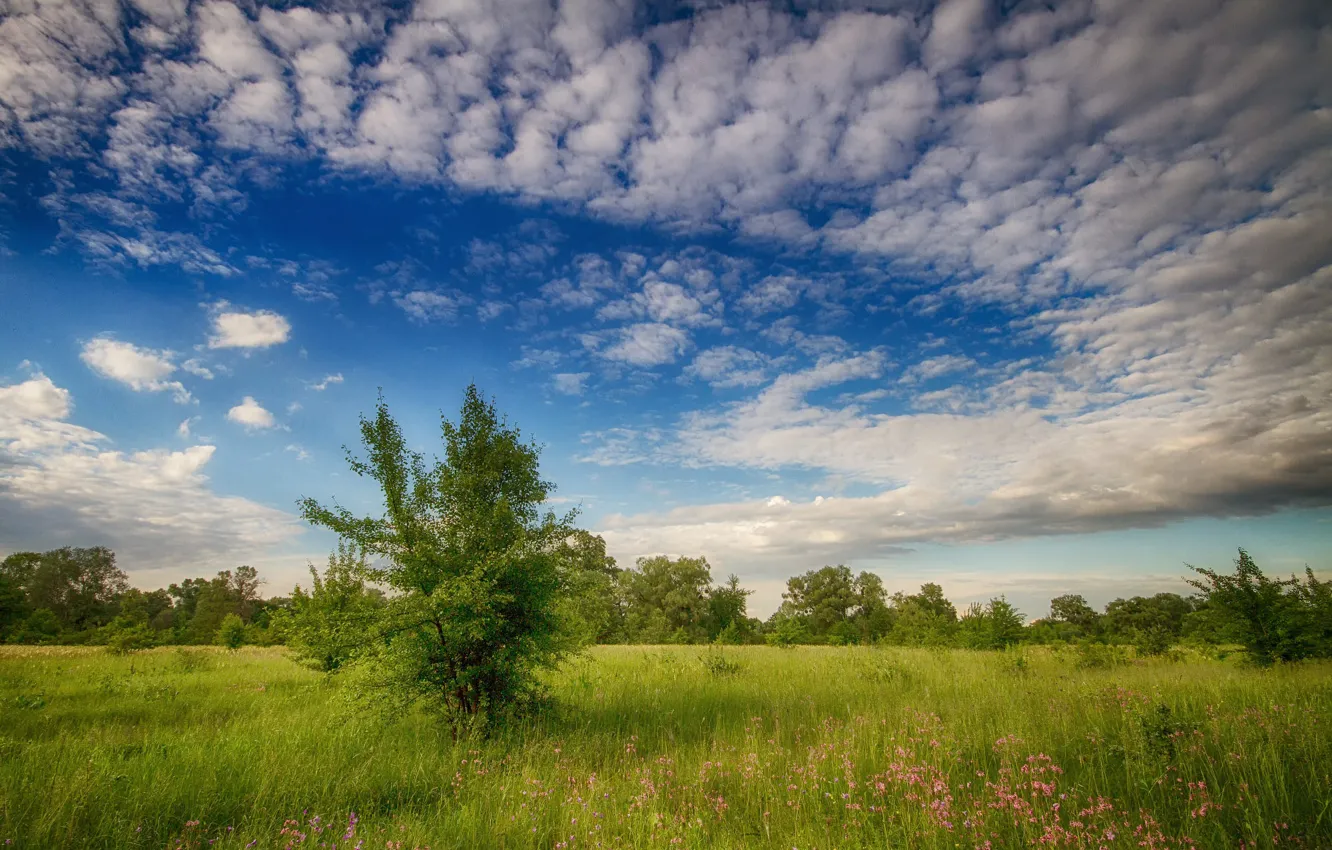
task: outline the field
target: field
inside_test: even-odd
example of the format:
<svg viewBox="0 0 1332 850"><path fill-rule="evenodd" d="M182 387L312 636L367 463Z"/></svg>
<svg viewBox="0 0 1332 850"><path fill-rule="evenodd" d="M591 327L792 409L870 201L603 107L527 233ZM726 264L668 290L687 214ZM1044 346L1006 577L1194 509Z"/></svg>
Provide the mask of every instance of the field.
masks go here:
<svg viewBox="0 0 1332 850"><path fill-rule="evenodd" d="M121 657L90 649L5 647L0 653L0 845L38 848L297 847L431 848L744 847L800 848L1147 847L1332 846L1332 663L1257 670L1198 655L1090 667L1074 653L1030 649L1017 653L812 647L792 648L607 647L594 649L552 678L557 709L485 740L458 741L426 717L374 718L349 710L338 682L298 667L278 649L160 649Z"/></svg>

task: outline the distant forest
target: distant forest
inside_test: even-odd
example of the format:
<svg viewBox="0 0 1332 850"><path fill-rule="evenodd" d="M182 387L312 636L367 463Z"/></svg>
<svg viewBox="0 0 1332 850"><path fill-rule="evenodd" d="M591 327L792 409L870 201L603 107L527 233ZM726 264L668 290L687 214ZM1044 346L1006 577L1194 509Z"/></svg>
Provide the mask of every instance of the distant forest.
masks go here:
<svg viewBox="0 0 1332 850"><path fill-rule="evenodd" d="M830 565L789 578L780 608L766 621L747 615L748 590L733 576L717 585L705 558L641 557L631 569L618 567L599 536L578 530L559 551L563 585L561 618L572 644L650 644L893 645L998 650L1024 643L1133 648L1136 655L1159 655L1179 645L1241 645L1258 662L1332 656L1332 582L1321 582L1307 569L1304 578L1270 579L1242 549L1231 574L1196 568L1189 595L1169 593L1115 599L1099 612L1074 593L1051 599L1049 616L1030 621L1002 596L958 610L937 584L927 583L914 593L888 593L878 575ZM287 596L262 597L263 579L249 565L147 591L131 587L112 550L102 547L14 553L0 562L0 636L10 644L104 645L121 653L161 645L217 644L296 645L323 670L337 667L340 645L355 645L359 621L387 603L383 591L363 580L369 566L363 553L341 545L322 572L311 566L311 582Z"/></svg>

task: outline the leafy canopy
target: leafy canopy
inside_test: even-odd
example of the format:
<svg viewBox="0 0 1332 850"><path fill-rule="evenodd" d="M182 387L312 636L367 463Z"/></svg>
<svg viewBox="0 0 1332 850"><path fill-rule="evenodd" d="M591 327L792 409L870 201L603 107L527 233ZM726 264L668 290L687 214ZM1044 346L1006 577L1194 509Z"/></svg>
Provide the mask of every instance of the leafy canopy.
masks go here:
<svg viewBox="0 0 1332 850"><path fill-rule="evenodd" d="M380 559L376 565L363 567L364 577L394 590L372 637L359 655L362 691L392 706L421 701L437 710L458 728L479 728L528 704L540 694L536 674L554 663L572 647L562 625L560 547L571 534L573 513L561 518L540 508L555 487L539 476L538 447L523 440L474 386L468 386L458 423L442 419L443 459L431 459L411 450L381 396L373 418L362 417L360 427L364 458L347 453L352 471L377 482L385 502L382 516L361 517L336 504L327 507L308 497L299 503L305 520L330 529L359 550Z"/></svg>

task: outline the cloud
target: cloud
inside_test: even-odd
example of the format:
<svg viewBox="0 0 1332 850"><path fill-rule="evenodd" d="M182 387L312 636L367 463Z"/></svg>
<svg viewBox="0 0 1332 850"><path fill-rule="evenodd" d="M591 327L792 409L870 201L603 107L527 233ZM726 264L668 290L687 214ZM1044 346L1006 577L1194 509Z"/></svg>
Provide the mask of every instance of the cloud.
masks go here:
<svg viewBox="0 0 1332 850"><path fill-rule="evenodd" d="M287 319L274 311L266 310L247 312L232 309L224 302L214 305L212 320L213 332L208 341L209 348L240 348L245 349L266 348L286 342L290 338L291 326Z"/></svg>
<svg viewBox="0 0 1332 850"><path fill-rule="evenodd" d="M580 373L558 373L553 376L554 386L557 392L568 395L582 395L585 387L585 383L590 373L584 372Z"/></svg>
<svg viewBox="0 0 1332 850"><path fill-rule="evenodd" d="M616 334L617 340L610 346L599 351L600 356L607 360L644 368L662 365L673 362L687 350L690 344L689 335L680 329L660 323L640 323L621 328Z"/></svg>
<svg viewBox="0 0 1332 850"><path fill-rule="evenodd" d="M913 364L903 372L903 380L908 382L925 381L966 370L972 369L978 365L972 358L960 355L943 355L925 359Z"/></svg>
<svg viewBox="0 0 1332 850"><path fill-rule="evenodd" d="M297 444L288 444L284 450L295 455L297 461L307 461L310 457L309 452L301 446Z"/></svg>
<svg viewBox="0 0 1332 850"><path fill-rule="evenodd" d="M192 571L204 573L229 566L291 539L301 531L294 516L243 498L213 493L204 470L217 452L213 446L199 444L179 451L152 449L129 453L113 449L106 435L67 421L73 409L70 393L40 374L21 383L0 388L0 537L16 548L44 549L62 545L108 545L116 551L122 564L131 571L174 568L187 563Z"/></svg>
<svg viewBox="0 0 1332 850"><path fill-rule="evenodd" d="M425 323L433 321L451 321L456 318L459 305L458 300L441 292L426 290L416 290L407 292L395 293L391 296L394 303L416 322Z"/></svg>
<svg viewBox="0 0 1332 850"><path fill-rule="evenodd" d="M604 320L621 320L639 318L649 319L653 322L691 327L718 324L719 320L708 312L708 305L719 305L719 298L716 292L691 293L679 284L650 278L643 285L642 290L624 299L607 304L598 311L598 317Z"/></svg>
<svg viewBox="0 0 1332 850"><path fill-rule="evenodd" d="M0 387L0 409L10 418L16 420L62 420L68 417L72 408L70 393L63 388L57 386L45 375L38 374L23 383Z"/></svg>
<svg viewBox="0 0 1332 850"><path fill-rule="evenodd" d="M311 389L318 392L322 392L331 386L343 383L344 379L341 373L334 373L326 376L319 381L310 385Z"/></svg>
<svg viewBox="0 0 1332 850"><path fill-rule="evenodd" d="M636 421L608 424L584 454L604 462L658 462L846 476L881 494L817 509L794 501L792 530L818 537L820 518L842 512L848 552L910 539L963 539L1145 524L1185 515L1225 515L1328 502L1329 328L1332 324L1331 164L1332 24L1324 4L1209 0L1163 9L1152 1L998 6L973 0L807 14L759 5L721 4L661 23L619 4L515 3L496 6L418 2L391 16L308 9L251 13L225 1L125 15L114 4L36 3L0 21L0 145L54 165L43 208L59 222L61 238L96 263L124 270L174 264L191 273L237 276L228 252L156 224L235 213L252 186L274 186L289 168L445 195L476 195L715 241L738 240L743 258L655 257L647 250L580 256L537 281L531 272L560 255L548 233L469 246L462 266L481 275L522 277L517 320L537 325L555 309L602 323L566 332L617 373L675 363L700 346L684 377L753 390L729 406L692 411L666 429ZM402 260L367 288L419 321L454 320L469 296L425 279ZM900 409L873 413L890 367L880 342L900 358L918 324L949 335L947 350L971 352L984 369L956 354L894 364ZM540 339L521 363L566 364L581 357ZM670 525L706 527L702 517L625 519L619 533ZM754 522L751 505L719 505L716 516ZM505 301L486 290L478 316ZM761 363L765 344L791 360ZM753 261L768 251L792 268ZM714 330L757 339L706 339ZM858 337L868 322L886 337Z"/></svg>
<svg viewBox="0 0 1332 850"><path fill-rule="evenodd" d="M180 368L184 371L197 377L207 380L212 380L215 374L197 358L191 358L180 364Z"/></svg>
<svg viewBox="0 0 1332 850"><path fill-rule="evenodd" d="M250 431L271 429L277 424L271 413L260 405L253 397L246 396L241 403L228 410L227 419L241 425Z"/></svg>
<svg viewBox="0 0 1332 850"><path fill-rule="evenodd" d="M754 351L734 346L720 346L701 351L684 371L684 376L705 381L714 387L723 388L753 386L763 383L767 379L768 358Z"/></svg>
<svg viewBox="0 0 1332 850"><path fill-rule="evenodd" d="M95 372L103 377L120 382L138 392L155 392L171 390L177 403L187 403L191 401L190 394L179 381L162 380L176 371L172 352L142 348L105 337L98 337L84 344L80 358Z"/></svg>
<svg viewBox="0 0 1332 850"><path fill-rule="evenodd" d="M177 428L177 434L181 439L191 439L191 430L194 423L199 421L199 417L191 417L182 421Z"/></svg>

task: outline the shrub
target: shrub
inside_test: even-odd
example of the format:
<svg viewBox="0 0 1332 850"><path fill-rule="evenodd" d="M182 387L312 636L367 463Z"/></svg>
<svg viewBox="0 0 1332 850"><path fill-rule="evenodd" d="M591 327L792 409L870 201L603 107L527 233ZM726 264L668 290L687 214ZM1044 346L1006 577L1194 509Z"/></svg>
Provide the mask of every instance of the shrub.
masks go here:
<svg viewBox="0 0 1332 850"><path fill-rule="evenodd" d="M152 647L156 642L156 636L153 630L146 624L137 624L113 629L106 638L107 651L113 654L121 655Z"/></svg>
<svg viewBox="0 0 1332 850"><path fill-rule="evenodd" d="M239 649L245 642L245 625L239 616L233 613L226 616L223 620L217 632L216 643L233 651Z"/></svg>
<svg viewBox="0 0 1332 850"><path fill-rule="evenodd" d="M743 668L739 662L729 659L721 649L712 649L700 656L700 661L704 669L714 677L725 677L732 676L740 672Z"/></svg>
<svg viewBox="0 0 1332 850"><path fill-rule="evenodd" d="M364 553L345 541L339 541L337 552L330 555L322 578L311 565L312 589L308 594L298 586L293 593L291 610L284 625L288 635L288 643L297 659L323 672L333 672L345 664L373 638L385 605L384 596L367 588L363 577L369 568Z"/></svg>
<svg viewBox="0 0 1332 850"><path fill-rule="evenodd" d="M1277 661L1289 661L1329 654L1332 650L1328 640L1329 598L1332 594L1327 583L1319 582L1307 568L1304 584L1293 576L1289 579L1270 579L1263 573L1242 547L1235 562L1235 574L1227 575L1203 568L1190 567L1203 578L1189 582L1201 592L1205 605L1214 612L1223 634L1242 644L1253 662L1264 665Z"/></svg>

